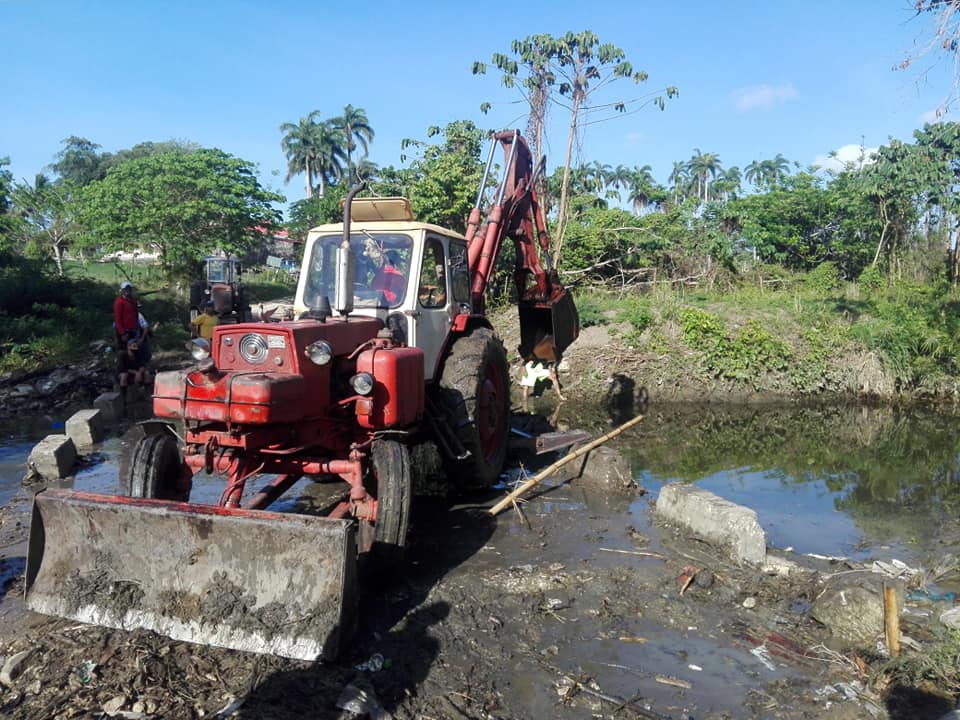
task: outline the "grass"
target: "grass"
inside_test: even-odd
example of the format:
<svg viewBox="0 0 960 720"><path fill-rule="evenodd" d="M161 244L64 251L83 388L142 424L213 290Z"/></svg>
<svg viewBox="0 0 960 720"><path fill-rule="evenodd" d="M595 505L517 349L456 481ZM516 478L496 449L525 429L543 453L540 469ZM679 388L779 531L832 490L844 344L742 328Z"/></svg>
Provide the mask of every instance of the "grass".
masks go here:
<svg viewBox="0 0 960 720"><path fill-rule="evenodd" d="M830 268L792 277L774 288L746 285L723 291L700 288L672 290L663 286L649 292L622 296L599 289L579 290L576 295L582 326L626 324L633 329L624 332L632 342L647 330L646 337L666 338L669 325L679 326L685 346L699 355L701 372L708 376L760 387L765 376L777 372L800 393L818 388L831 363L840 363L852 355L874 353L900 389L926 391L960 380L957 357L960 352L960 293L947 285L899 285L843 283Z"/></svg>

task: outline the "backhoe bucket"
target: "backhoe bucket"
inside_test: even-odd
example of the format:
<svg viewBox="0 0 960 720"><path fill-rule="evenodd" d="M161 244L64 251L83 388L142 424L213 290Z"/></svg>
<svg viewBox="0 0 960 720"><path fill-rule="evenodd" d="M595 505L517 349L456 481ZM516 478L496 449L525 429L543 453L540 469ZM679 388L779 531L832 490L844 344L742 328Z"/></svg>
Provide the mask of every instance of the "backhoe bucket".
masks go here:
<svg viewBox="0 0 960 720"><path fill-rule="evenodd" d="M563 352L579 336L579 318L572 296L568 290L563 289L550 301L524 301L519 303L519 314L521 337L519 352L524 359L535 358L548 361L556 361ZM552 346L553 356L541 356L544 346Z"/></svg>
<svg viewBox="0 0 960 720"><path fill-rule="evenodd" d="M26 605L33 611L124 630L145 628L178 640L311 661L335 656L353 628L356 594L356 555L354 531L349 521L266 511L224 509L219 507L49 489L36 494L30 531L26 581Z"/></svg>

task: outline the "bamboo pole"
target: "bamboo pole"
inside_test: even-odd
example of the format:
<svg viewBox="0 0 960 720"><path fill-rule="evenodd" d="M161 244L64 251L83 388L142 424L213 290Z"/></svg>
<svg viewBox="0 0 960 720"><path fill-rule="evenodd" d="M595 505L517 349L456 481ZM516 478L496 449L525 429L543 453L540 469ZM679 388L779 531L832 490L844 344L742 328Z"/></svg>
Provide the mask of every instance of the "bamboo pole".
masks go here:
<svg viewBox="0 0 960 720"><path fill-rule="evenodd" d="M883 589L884 620L885 640L890 657L894 658L899 656L900 648L899 638L900 634L898 607L896 591L895 586L884 584Z"/></svg>
<svg viewBox="0 0 960 720"><path fill-rule="evenodd" d="M555 462L525 482L506 496L488 511L490 515L495 516L514 503L516 499L543 481L561 467L587 453L642 421L644 416L638 415L629 421Z"/></svg>

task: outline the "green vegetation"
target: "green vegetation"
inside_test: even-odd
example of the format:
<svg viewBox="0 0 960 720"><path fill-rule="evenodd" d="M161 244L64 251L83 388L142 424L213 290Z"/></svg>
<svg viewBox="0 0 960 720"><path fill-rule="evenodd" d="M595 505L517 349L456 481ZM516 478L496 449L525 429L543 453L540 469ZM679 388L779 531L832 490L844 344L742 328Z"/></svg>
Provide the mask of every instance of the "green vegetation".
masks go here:
<svg viewBox="0 0 960 720"><path fill-rule="evenodd" d="M606 325L621 334L620 325L627 324L625 343L669 353L672 361L685 363L687 371L699 374L705 381L722 380L745 389L806 394L841 388L832 385L836 374L851 370L851 358L874 356L897 390L924 395L942 394L956 385L960 352L960 293L948 283L935 284L903 283L879 287L839 281L836 268L826 264L809 273L778 272L776 284L757 277L758 286L737 285L725 288L682 290L661 289L647 294L623 294L600 288L582 289L576 295L582 326Z"/></svg>

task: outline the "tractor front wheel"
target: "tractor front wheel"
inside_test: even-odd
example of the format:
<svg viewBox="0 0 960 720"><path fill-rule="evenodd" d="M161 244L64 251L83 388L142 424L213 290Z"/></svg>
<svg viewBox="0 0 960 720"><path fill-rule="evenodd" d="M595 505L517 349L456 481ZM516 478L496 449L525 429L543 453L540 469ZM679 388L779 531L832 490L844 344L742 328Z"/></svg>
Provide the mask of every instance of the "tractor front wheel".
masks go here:
<svg viewBox="0 0 960 720"><path fill-rule="evenodd" d="M471 334L455 341L444 363L440 383L440 391L443 405L457 435L470 456L465 459L446 458L447 476L462 487L469 488L486 487L496 482L505 462L507 450L510 417L509 374L505 350L499 339L487 328L478 328Z"/></svg>
<svg viewBox="0 0 960 720"><path fill-rule="evenodd" d="M189 496L189 490L184 491L184 487L189 485L187 478L189 471L181 456L177 441L173 436L167 433L145 435L137 443L125 482L127 493L130 497L186 501Z"/></svg>
<svg viewBox="0 0 960 720"><path fill-rule="evenodd" d="M371 449L371 477L373 487L368 488L377 500L376 521L361 521L358 543L360 552L368 552L376 565L385 569L403 560L407 539L412 491L411 470L409 454L407 447L398 442L386 440L374 440Z"/></svg>

